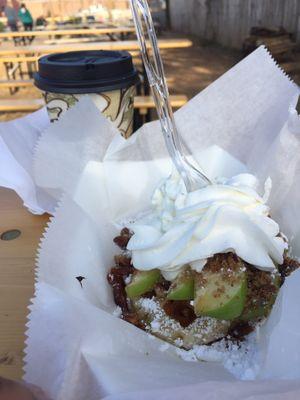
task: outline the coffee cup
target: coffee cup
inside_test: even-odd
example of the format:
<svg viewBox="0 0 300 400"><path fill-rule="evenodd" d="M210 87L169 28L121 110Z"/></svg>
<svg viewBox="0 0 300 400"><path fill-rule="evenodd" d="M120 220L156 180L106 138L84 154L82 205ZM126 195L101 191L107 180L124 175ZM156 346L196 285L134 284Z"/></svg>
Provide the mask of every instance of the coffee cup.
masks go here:
<svg viewBox="0 0 300 400"><path fill-rule="evenodd" d="M138 75L132 61L132 56L127 51L77 51L64 53L52 54L41 57L38 62L39 70L34 76L35 86L39 88L43 93L49 117L51 122L55 122L71 107L76 104L81 97L87 95L91 97L97 107L120 131L123 136L127 138L133 133L133 121L135 86L138 81Z"/></svg>

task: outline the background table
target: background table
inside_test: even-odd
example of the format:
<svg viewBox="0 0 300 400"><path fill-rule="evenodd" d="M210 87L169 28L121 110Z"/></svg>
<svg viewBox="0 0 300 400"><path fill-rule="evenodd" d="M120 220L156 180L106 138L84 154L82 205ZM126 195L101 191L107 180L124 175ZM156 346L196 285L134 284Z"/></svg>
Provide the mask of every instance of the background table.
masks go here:
<svg viewBox="0 0 300 400"><path fill-rule="evenodd" d="M126 34L135 32L135 27L124 27L108 27L98 28L76 29L61 29L36 31L36 30L31 31L1 32L0 35L0 40L5 39L20 37L40 37L55 36L84 35L96 35L119 34Z"/></svg>
<svg viewBox="0 0 300 400"><path fill-rule="evenodd" d="M35 260L38 243L48 218L47 216L35 216L31 214L22 206L22 202L13 191L2 188L0 188L0 236L4 232L13 229L17 229L21 231L21 235L16 239L8 241L0 240L0 375L6 377L16 379L20 379L23 373L22 369L23 365L22 361L24 346L26 317L28 313L28 309L29 301L33 294Z"/></svg>
<svg viewBox="0 0 300 400"><path fill-rule="evenodd" d="M80 43L47 45L41 44L35 44L14 48L16 47L0 47L0 61L3 62L11 61L11 59L7 60L3 57L12 56L32 55L31 56L36 59L41 55L59 52L91 50L111 50L116 51L120 50L135 51L139 51L139 43L135 40L128 40L124 41L112 42L114 41L102 42ZM158 42L160 49L177 49L191 47L192 45L192 40L185 38L172 38L170 39L159 39Z"/></svg>

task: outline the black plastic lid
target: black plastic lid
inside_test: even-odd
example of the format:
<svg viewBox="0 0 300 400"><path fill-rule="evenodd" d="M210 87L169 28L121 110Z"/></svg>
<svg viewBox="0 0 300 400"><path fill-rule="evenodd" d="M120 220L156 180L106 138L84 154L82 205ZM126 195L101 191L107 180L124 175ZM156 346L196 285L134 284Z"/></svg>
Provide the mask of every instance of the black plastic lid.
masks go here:
<svg viewBox="0 0 300 400"><path fill-rule="evenodd" d="M136 70L133 65L132 56L127 51L81 51L52 54L41 57L38 62L39 66L39 72L34 74L35 85L41 90L50 92L59 93L79 94L88 93L99 93L128 87L135 84L138 80L138 75Z"/></svg>

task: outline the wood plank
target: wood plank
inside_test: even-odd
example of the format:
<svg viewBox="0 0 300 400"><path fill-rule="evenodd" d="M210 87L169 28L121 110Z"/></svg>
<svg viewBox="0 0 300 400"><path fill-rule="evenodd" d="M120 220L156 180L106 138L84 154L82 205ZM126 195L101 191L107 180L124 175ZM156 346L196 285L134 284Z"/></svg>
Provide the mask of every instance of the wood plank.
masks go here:
<svg viewBox="0 0 300 400"><path fill-rule="evenodd" d="M0 102L0 112L26 111L31 112L29 111L34 111L40 108L44 105L44 103L43 99L1 99Z"/></svg>
<svg viewBox="0 0 300 400"><path fill-rule="evenodd" d="M267 45L273 45L285 43L290 43L292 42L290 37L288 36L290 35L280 35L282 36L274 37L257 37L258 44L262 42L266 44Z"/></svg>
<svg viewBox="0 0 300 400"><path fill-rule="evenodd" d="M35 255L37 246L45 225L49 216L35 216L31 214L22 206L22 202L18 196L11 190L0 188L0 234L10 229L19 229L22 233L17 239L9 241L0 240L0 351L0 375L12 379L21 379L23 363L22 361L25 337L24 333L29 301L33 294Z"/></svg>
<svg viewBox="0 0 300 400"><path fill-rule="evenodd" d="M154 100L149 96L136 96L134 100L134 107L139 109L140 108L146 108L148 109L155 108ZM170 95L170 100L172 107L176 108L180 108L182 106L187 103L188 99L187 96L183 95Z"/></svg>
<svg viewBox="0 0 300 400"><path fill-rule="evenodd" d="M29 56L23 55L19 56L21 57L17 56L3 57L2 59L0 56L0 63L18 63L33 62L37 62L40 56L41 55L35 56Z"/></svg>
<svg viewBox="0 0 300 400"><path fill-rule="evenodd" d="M47 30L37 31L28 31L6 32L0 32L0 40L5 38L26 37L32 37L55 36L78 35L101 35L112 34L131 33L135 32L135 27L108 27L106 28L98 28L76 29Z"/></svg>
<svg viewBox="0 0 300 400"><path fill-rule="evenodd" d="M29 87L33 86L33 80L27 79L29 80L0 80L0 88L16 88L25 87Z"/></svg>
<svg viewBox="0 0 300 400"><path fill-rule="evenodd" d="M30 79L22 80L14 80L10 79L12 80L0 80L0 88L15 88L30 87L34 85L34 81ZM173 84L174 82L174 78L172 77L166 79L168 84Z"/></svg>
<svg viewBox="0 0 300 400"><path fill-rule="evenodd" d="M69 44L47 45L32 45L15 48L8 48L0 47L0 62L8 62L11 60L3 57L12 56L13 59L17 59L16 54L21 55L36 55L34 59L38 58L39 55L60 52L74 51L91 50L117 50L138 51L139 47L138 42L134 40L130 41L119 41L99 42L83 43ZM179 38L175 39L162 39L158 40L160 49L187 48L192 46L192 41L185 38Z"/></svg>
<svg viewBox="0 0 300 400"><path fill-rule="evenodd" d="M29 111L34 111L40 108L44 105L44 100L40 98L41 99L0 99L0 112L26 111L31 112ZM151 96L136 96L134 100L134 107L137 109L147 108L145 109L155 108L155 104ZM184 105L188 101L187 96L183 95L171 95L170 99L172 107L178 108Z"/></svg>
<svg viewBox="0 0 300 400"><path fill-rule="evenodd" d="M290 61L292 62L281 63L280 65L283 70L287 73L289 74L291 73L295 73L300 72L300 61Z"/></svg>
<svg viewBox="0 0 300 400"><path fill-rule="evenodd" d="M46 45L69 44L80 43L87 43L100 40L96 37L79 37L81 38L75 37L77 38L67 38L51 39L45 40L42 42Z"/></svg>

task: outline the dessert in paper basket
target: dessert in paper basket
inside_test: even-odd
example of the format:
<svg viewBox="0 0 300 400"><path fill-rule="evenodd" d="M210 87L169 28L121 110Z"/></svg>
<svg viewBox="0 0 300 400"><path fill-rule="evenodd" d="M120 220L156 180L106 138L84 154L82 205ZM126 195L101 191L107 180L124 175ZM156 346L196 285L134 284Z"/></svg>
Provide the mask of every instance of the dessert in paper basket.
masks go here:
<svg viewBox="0 0 300 400"><path fill-rule="evenodd" d="M288 241L273 218L267 203L271 188L271 179L266 180L263 193L259 195L257 178L250 174L240 174L229 179L219 178L210 185L188 193L180 176L174 173L153 192L151 210L129 222L114 241L122 250L121 254L115 256L115 265L108 274L108 281L112 287L115 302L119 309L121 318L154 335L180 348L189 350L198 345L209 345L222 339L238 344L251 332L258 328L270 314L280 288L286 277L299 266L298 261L290 258Z"/></svg>

